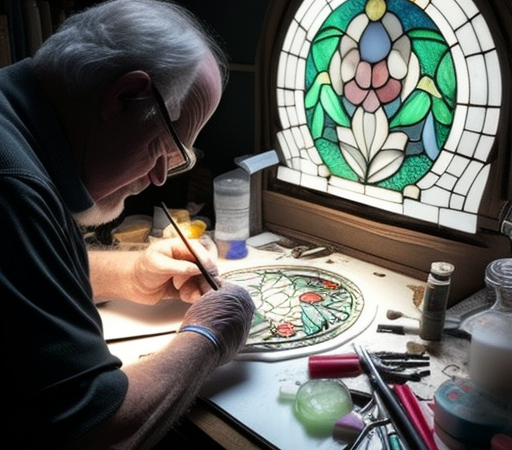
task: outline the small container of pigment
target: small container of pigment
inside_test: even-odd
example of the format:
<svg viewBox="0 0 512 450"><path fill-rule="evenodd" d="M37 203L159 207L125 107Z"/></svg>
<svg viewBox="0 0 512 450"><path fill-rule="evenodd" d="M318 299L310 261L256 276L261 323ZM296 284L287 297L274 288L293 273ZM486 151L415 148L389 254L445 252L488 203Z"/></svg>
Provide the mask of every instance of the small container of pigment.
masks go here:
<svg viewBox="0 0 512 450"><path fill-rule="evenodd" d="M216 177L213 182L215 219L215 240L218 250L219 257L225 259L240 259L246 257L248 253L246 241L250 236L251 198L251 176L257 172L278 163L277 153L272 150L257 155L238 157L234 162L240 167Z"/></svg>
<svg viewBox="0 0 512 450"><path fill-rule="evenodd" d="M215 230L215 240L218 249L219 257L226 259L241 259L248 255L246 241L250 234L250 175L243 169L239 168L218 176L214 180L214 205L216 221Z"/></svg>

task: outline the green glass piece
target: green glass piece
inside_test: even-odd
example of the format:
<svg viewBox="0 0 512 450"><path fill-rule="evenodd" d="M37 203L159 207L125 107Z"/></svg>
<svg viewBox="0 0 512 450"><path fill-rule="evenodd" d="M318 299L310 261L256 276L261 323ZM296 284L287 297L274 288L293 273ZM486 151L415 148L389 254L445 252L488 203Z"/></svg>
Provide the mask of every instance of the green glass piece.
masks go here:
<svg viewBox="0 0 512 450"><path fill-rule="evenodd" d="M326 327L328 323L332 324L338 321L338 317L331 312L328 307L329 303L333 303L337 311L342 309L339 304L344 303L339 301L332 301L332 299L327 299L326 303L313 304L301 303L301 318L303 325L305 334L309 336L317 333Z"/></svg>
<svg viewBox="0 0 512 450"><path fill-rule="evenodd" d="M455 106L456 100L456 74L452 58L450 54L446 53L441 60L438 67L436 75L436 83L445 100L452 109Z"/></svg>
<svg viewBox="0 0 512 450"><path fill-rule="evenodd" d="M312 46L312 56L316 69L320 72L328 70L329 64L332 56L338 47L343 33L339 28L328 28L321 31L316 37Z"/></svg>
<svg viewBox="0 0 512 450"><path fill-rule="evenodd" d="M397 113L390 123L391 128L402 126L409 126L419 122L425 118L428 113L431 106L431 99L429 94L421 90L415 90L409 97Z"/></svg>
<svg viewBox="0 0 512 450"><path fill-rule="evenodd" d="M321 137L323 132L324 124L324 110L319 102L314 109L314 113L312 118L311 131L313 139L317 139Z"/></svg>
<svg viewBox="0 0 512 450"><path fill-rule="evenodd" d="M453 120L454 111L448 106L444 100L434 97L432 99L432 108L435 119L442 124L450 126Z"/></svg>
<svg viewBox="0 0 512 450"><path fill-rule="evenodd" d="M435 31L431 30L423 30L412 30L408 35L411 40L412 46L415 53L418 57L423 74L428 76L434 78L439 64L448 51L448 46L442 35Z"/></svg>
<svg viewBox="0 0 512 450"><path fill-rule="evenodd" d="M451 126L447 126L442 124L436 121L435 126L438 145L439 148L442 148L447 139L451 129Z"/></svg>
<svg viewBox="0 0 512 450"><path fill-rule="evenodd" d="M301 318L303 325L305 334L309 336L313 335L320 331L325 325L325 321L322 315L319 310L312 305L308 304L303 304L305 305L301 305Z"/></svg>
<svg viewBox="0 0 512 450"><path fill-rule="evenodd" d="M313 108L318 103L320 95L320 91L323 84L321 80L321 74L318 74L315 78L310 88L306 93L305 98L305 105L306 109Z"/></svg>
<svg viewBox="0 0 512 450"><path fill-rule="evenodd" d="M346 127L350 126L350 119L347 113L341 103L339 98L335 92L331 85L323 85L321 90L320 97L321 102L324 109L327 115L338 125Z"/></svg>
<svg viewBox="0 0 512 450"><path fill-rule="evenodd" d="M390 178L378 184L377 186L401 192L406 186L414 184L425 175L432 166L432 161L425 155L414 155L406 158L402 166L402 169Z"/></svg>
<svg viewBox="0 0 512 450"><path fill-rule="evenodd" d="M323 160L330 170L332 174L352 181L357 181L358 178L354 171L349 167L342 155L337 141L333 142L323 139L316 140L316 146Z"/></svg>
<svg viewBox="0 0 512 450"><path fill-rule="evenodd" d="M331 13L324 23L324 27L334 27L339 28L342 30L346 30L350 23L353 18L357 15L364 11L365 5L367 0L351 0L343 3Z"/></svg>

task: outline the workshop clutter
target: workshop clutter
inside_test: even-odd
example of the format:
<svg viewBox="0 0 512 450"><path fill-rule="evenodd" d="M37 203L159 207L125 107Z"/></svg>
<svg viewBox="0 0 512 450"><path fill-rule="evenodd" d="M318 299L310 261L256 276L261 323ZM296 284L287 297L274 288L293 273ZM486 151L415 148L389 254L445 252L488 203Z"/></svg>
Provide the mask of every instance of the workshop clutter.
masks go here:
<svg viewBox="0 0 512 450"><path fill-rule="evenodd" d="M127 216L122 223L112 230L112 236L114 244L120 248L125 249L132 249L147 246L152 239L178 237L176 232L160 207L155 207L153 217L146 215L137 215ZM167 209L179 227L184 236L189 239L199 238L206 232L207 224L204 220L191 217L191 212L187 209Z"/></svg>
<svg viewBox="0 0 512 450"><path fill-rule="evenodd" d="M489 290L493 291L494 304L489 308L473 316L470 320L467 329L472 338L469 359L469 379L457 379L448 380L439 387L435 395L435 404L434 413L436 433L449 448L454 450L493 449L503 448L512 450L512 258L494 260L486 267L485 282ZM504 447L499 446L504 442Z"/></svg>
<svg viewBox="0 0 512 450"><path fill-rule="evenodd" d="M297 419L311 435L331 436L335 441L345 445L344 450L358 450L375 440L377 444L365 448L380 448L426 450L438 450L434 442L433 428L424 415L419 402L405 382L413 380L419 380L430 373L428 368L430 363L428 356L391 352L378 352L370 354L361 347L356 347L355 352L330 355L313 355L308 358L309 380L299 386L282 386L279 395L280 400L293 402L294 414ZM349 390L341 379L355 377L367 375L372 388L370 393Z"/></svg>

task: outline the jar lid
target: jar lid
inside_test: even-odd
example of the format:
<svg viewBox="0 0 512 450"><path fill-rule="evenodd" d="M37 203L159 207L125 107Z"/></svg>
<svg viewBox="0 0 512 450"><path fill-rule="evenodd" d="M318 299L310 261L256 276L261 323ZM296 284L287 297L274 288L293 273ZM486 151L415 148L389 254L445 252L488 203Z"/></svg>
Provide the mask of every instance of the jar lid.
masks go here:
<svg viewBox="0 0 512 450"><path fill-rule="evenodd" d="M492 288L499 287L506 289L512 289L512 258L504 258L502 259L498 259L489 263L486 269L485 280L487 285Z"/></svg>
<svg viewBox="0 0 512 450"><path fill-rule="evenodd" d="M433 262L431 265L431 273L437 276L442 277L448 278L454 271L455 268L453 264L446 262Z"/></svg>
<svg viewBox="0 0 512 450"><path fill-rule="evenodd" d="M498 434L493 437L491 441L491 449L494 450L510 450L512 447L512 435Z"/></svg>

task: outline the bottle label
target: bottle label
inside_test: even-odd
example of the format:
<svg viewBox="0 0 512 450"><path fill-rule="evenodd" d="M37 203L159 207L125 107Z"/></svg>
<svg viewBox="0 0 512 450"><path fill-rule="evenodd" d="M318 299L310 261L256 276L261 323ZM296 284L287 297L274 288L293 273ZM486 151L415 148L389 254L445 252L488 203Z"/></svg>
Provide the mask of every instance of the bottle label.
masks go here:
<svg viewBox="0 0 512 450"><path fill-rule="evenodd" d="M450 287L449 283L432 283L430 279L427 284L423 300L423 307L419 334L422 339L431 340L440 340L442 335L445 319L447 303Z"/></svg>

